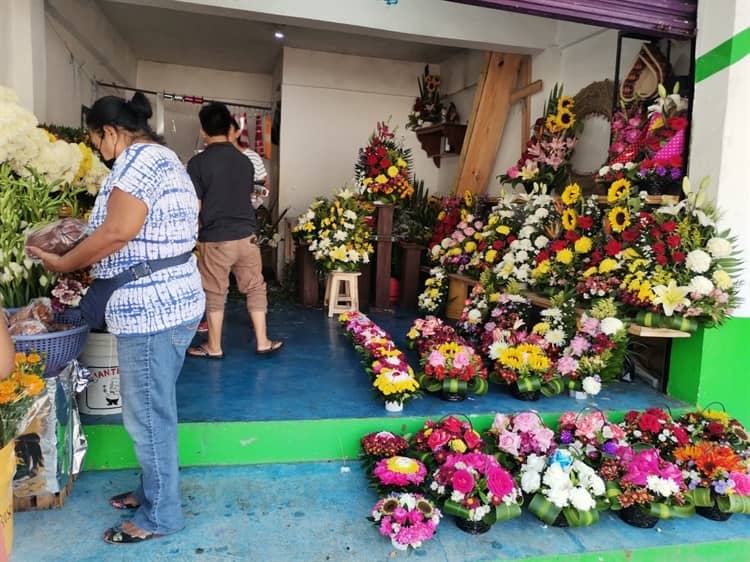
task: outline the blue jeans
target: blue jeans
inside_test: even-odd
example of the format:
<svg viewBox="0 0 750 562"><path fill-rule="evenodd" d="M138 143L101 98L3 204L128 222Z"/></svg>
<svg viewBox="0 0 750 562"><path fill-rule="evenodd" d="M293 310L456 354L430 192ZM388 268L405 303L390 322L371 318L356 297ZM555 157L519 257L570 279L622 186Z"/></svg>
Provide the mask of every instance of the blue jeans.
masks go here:
<svg viewBox="0 0 750 562"><path fill-rule="evenodd" d="M144 335L117 335L117 341L124 426L134 443L136 456L142 469L140 486L134 491L134 497L140 505L131 521L143 530L159 534L175 533L184 527L180 490L177 427L176 383L183 365L186 349L194 337L199 319L158 333Z"/></svg>

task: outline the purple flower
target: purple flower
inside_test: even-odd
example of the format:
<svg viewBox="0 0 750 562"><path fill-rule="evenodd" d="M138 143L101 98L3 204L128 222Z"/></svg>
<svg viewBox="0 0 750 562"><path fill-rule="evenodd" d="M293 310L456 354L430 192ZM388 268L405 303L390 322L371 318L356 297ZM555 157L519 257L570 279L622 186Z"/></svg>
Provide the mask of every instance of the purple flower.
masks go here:
<svg viewBox="0 0 750 562"><path fill-rule="evenodd" d="M603 444L602 449L603 452L610 455L614 455L617 451L617 444L613 441L607 441L607 442Z"/></svg>
<svg viewBox="0 0 750 562"><path fill-rule="evenodd" d="M657 176L658 175L662 177L666 175L667 171L665 167L663 166L658 166L656 169Z"/></svg>
<svg viewBox="0 0 750 562"><path fill-rule="evenodd" d="M721 495L725 495L730 487L729 481L723 480L717 480L712 483L712 487L713 486L716 493Z"/></svg>
<svg viewBox="0 0 750 562"><path fill-rule="evenodd" d="M560 439L563 444L570 444L573 440L573 436L571 431L567 430L563 430L561 433Z"/></svg>
<svg viewBox="0 0 750 562"><path fill-rule="evenodd" d="M672 179L677 180L681 178L682 176L682 172L680 168L674 167L676 168L672 168L671 173L671 175L670 173Z"/></svg>

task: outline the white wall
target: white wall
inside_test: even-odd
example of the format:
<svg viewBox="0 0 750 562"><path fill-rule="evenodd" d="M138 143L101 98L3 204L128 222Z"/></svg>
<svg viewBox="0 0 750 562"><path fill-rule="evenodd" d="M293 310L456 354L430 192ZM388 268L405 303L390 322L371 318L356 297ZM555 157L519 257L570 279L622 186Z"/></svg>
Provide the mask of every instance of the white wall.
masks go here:
<svg viewBox="0 0 750 562"><path fill-rule="evenodd" d="M137 75L137 87L150 90L197 96L229 102L234 102L265 107L269 106L272 98L272 82L271 75L222 71L204 68L161 63L149 61L139 61ZM199 126L198 113L201 106L180 102L165 101L165 141L186 162L202 144L199 138ZM230 107L233 113L247 112L249 117L252 110ZM155 96L150 96L154 109L156 102Z"/></svg>
<svg viewBox="0 0 750 562"><path fill-rule="evenodd" d="M135 83L137 68L136 57L127 41L120 35L93 0L47 0L44 35L46 42L46 115L39 119L55 125L80 126L81 105L90 106L97 97L109 92L97 90L92 83L94 79L131 85Z"/></svg>
<svg viewBox="0 0 750 562"><path fill-rule="evenodd" d="M351 186L359 148L365 145L377 122L392 117L391 126L400 125L399 131L414 154L414 172L429 186L437 185L438 169L422 150L414 134L403 127L412 106L416 92L416 77L423 71L423 64L284 48L283 68L280 167L280 207L292 206L288 216L295 216L304 211L316 196L330 194L347 183Z"/></svg>

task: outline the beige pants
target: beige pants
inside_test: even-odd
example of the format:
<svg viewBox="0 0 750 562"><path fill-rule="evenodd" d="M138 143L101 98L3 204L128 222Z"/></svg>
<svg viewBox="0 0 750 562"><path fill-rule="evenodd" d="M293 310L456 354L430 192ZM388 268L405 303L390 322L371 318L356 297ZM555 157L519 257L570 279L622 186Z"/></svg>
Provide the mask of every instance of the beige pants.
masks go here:
<svg viewBox="0 0 750 562"><path fill-rule="evenodd" d="M206 310L210 312L224 309L227 294L229 286L229 273L233 273L237 281L239 291L246 295L248 311L267 311L267 304L266 285L262 273L262 263L260 249L256 242L256 236L252 236L239 240L216 242L205 242L201 243L198 265L202 280L203 288L206 294Z"/></svg>

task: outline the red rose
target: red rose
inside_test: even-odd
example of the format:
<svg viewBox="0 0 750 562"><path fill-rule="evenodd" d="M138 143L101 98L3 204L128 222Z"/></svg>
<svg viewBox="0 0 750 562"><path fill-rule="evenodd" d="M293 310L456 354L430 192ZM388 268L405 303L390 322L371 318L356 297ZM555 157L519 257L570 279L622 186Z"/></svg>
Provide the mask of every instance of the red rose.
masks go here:
<svg viewBox="0 0 750 562"><path fill-rule="evenodd" d="M682 263L684 262L686 258L686 253L677 251L672 253L672 258L673 262L677 264Z"/></svg>
<svg viewBox="0 0 750 562"><path fill-rule="evenodd" d="M590 216L579 216L577 219L577 223L580 228L584 229L588 229L592 227L593 225L593 218Z"/></svg>
<svg viewBox="0 0 750 562"><path fill-rule="evenodd" d="M665 265L668 263L668 259L666 255L660 254L655 257L655 261L660 265Z"/></svg>
<svg viewBox="0 0 750 562"><path fill-rule="evenodd" d="M661 242L657 242L652 245L653 252L654 251L657 255L661 255L665 254L666 250L666 246Z"/></svg>
<svg viewBox="0 0 750 562"><path fill-rule="evenodd" d="M551 251L556 252L566 248L568 245L567 241L563 240L554 240L550 246Z"/></svg>
<svg viewBox="0 0 750 562"><path fill-rule="evenodd" d="M549 259L549 251L545 250L539 253L535 259L535 261L537 265L545 260Z"/></svg>
<svg viewBox="0 0 750 562"><path fill-rule="evenodd" d="M378 159L377 158L375 155L371 155L367 157L367 165L372 167L376 165Z"/></svg>
<svg viewBox="0 0 750 562"><path fill-rule="evenodd" d="M654 238L659 240L663 238L663 234L662 233L658 228L655 228L650 230L650 235Z"/></svg>
<svg viewBox="0 0 750 562"><path fill-rule="evenodd" d="M609 241L605 247L606 254L610 256L614 256L621 252L623 248L620 242L613 238Z"/></svg>
<svg viewBox="0 0 750 562"><path fill-rule="evenodd" d="M436 429L429 435L427 443L431 450L435 450L445 445L451 439L451 435L446 431L442 429Z"/></svg>
<svg viewBox="0 0 750 562"><path fill-rule="evenodd" d="M682 167L683 161L682 157L678 155L677 155L670 157L668 161L669 165L673 167L680 168Z"/></svg>
<svg viewBox="0 0 750 562"><path fill-rule="evenodd" d="M382 157L386 156L387 152L383 147L378 147L377 151L376 149L376 155L380 158L384 158Z"/></svg>
<svg viewBox="0 0 750 562"><path fill-rule="evenodd" d="M647 431L653 433L658 433L661 429L661 425L660 421L658 417L652 414L647 411L643 413L638 423L638 427L643 431Z"/></svg>
<svg viewBox="0 0 750 562"><path fill-rule="evenodd" d="M476 449L481 443L481 439L477 433L472 430L469 430L464 433L463 439L469 449Z"/></svg>
<svg viewBox="0 0 750 562"><path fill-rule="evenodd" d="M671 235L666 238L667 245L671 248L673 249L678 248L681 242L681 238L680 237L675 235Z"/></svg>
<svg viewBox="0 0 750 562"><path fill-rule="evenodd" d="M721 436L724 431L723 425L717 422L710 422L707 429L710 435L715 436Z"/></svg>
<svg viewBox="0 0 750 562"><path fill-rule="evenodd" d="M581 238L581 234L575 231L566 231L565 235L564 236L567 241L574 242L580 238Z"/></svg>
<svg viewBox="0 0 750 562"><path fill-rule="evenodd" d="M493 249L498 250L502 249L504 246L504 242L501 240L497 240L492 244Z"/></svg>
<svg viewBox="0 0 750 562"><path fill-rule="evenodd" d="M391 166L391 160L387 158L382 158L379 163L380 168L385 169L386 169Z"/></svg>
<svg viewBox="0 0 750 562"><path fill-rule="evenodd" d="M678 445L686 445L689 441L689 437L686 431L679 425L675 425L671 427L673 435L677 440Z"/></svg>
<svg viewBox="0 0 750 562"><path fill-rule="evenodd" d="M380 173L378 169L376 168L371 168L369 171L369 176L374 178L375 177Z"/></svg>
<svg viewBox="0 0 750 562"><path fill-rule="evenodd" d="M674 231L678 224L674 221L666 221L661 225L661 229L665 232L669 233Z"/></svg>
<svg viewBox="0 0 750 562"><path fill-rule="evenodd" d="M633 228L629 228L622 232L622 237L623 241L628 242L635 242L638 238L639 234L638 230Z"/></svg>
<svg viewBox="0 0 750 562"><path fill-rule="evenodd" d="M626 423L631 424L635 422L638 418L640 412L632 410L625 415L624 420Z"/></svg>
<svg viewBox="0 0 750 562"><path fill-rule="evenodd" d="M460 434L462 429L461 425L461 421L454 417L451 416L444 420L442 424L445 429L450 432L454 434Z"/></svg>

